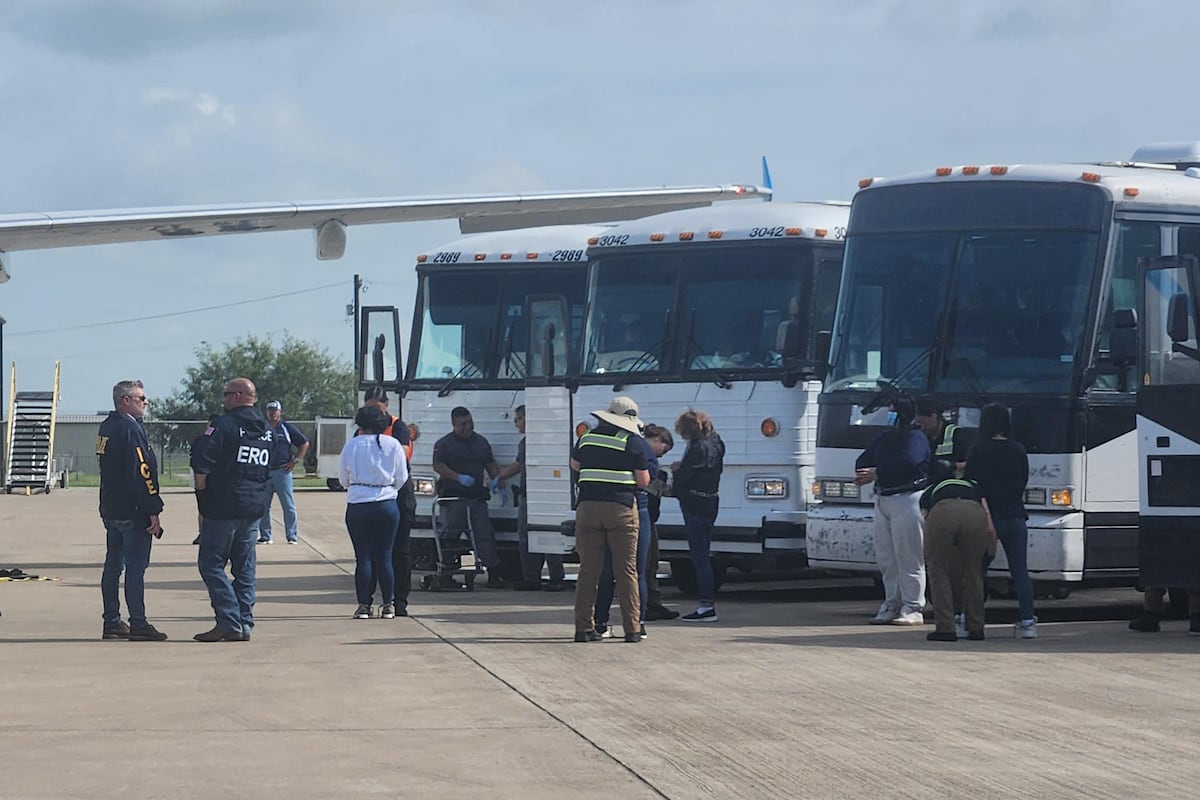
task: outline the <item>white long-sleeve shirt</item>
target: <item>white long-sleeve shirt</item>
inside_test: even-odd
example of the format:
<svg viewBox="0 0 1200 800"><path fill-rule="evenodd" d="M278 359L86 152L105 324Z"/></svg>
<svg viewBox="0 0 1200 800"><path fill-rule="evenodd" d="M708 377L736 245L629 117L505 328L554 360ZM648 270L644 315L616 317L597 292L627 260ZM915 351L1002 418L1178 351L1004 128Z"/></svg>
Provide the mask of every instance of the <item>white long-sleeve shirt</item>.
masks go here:
<svg viewBox="0 0 1200 800"><path fill-rule="evenodd" d="M353 504L395 499L409 475L407 462L402 445L391 435L367 434L351 438L341 451L339 472L341 483L348 490L347 502Z"/></svg>

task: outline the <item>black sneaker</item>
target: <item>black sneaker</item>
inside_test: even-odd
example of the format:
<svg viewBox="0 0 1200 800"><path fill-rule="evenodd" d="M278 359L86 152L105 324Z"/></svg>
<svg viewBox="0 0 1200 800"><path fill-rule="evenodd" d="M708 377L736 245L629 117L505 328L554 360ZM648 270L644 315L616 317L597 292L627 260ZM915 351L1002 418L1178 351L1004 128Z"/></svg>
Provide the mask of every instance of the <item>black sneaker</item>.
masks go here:
<svg viewBox="0 0 1200 800"><path fill-rule="evenodd" d="M105 625L102 634L102 639L107 640L121 640L128 639L130 635L130 627L124 622L120 622L115 625Z"/></svg>
<svg viewBox="0 0 1200 800"><path fill-rule="evenodd" d="M985 632L981 630L968 631L967 639L971 641L981 641L985 640Z"/></svg>
<svg viewBox="0 0 1200 800"><path fill-rule="evenodd" d="M715 608L710 608L703 611L698 609L691 613L682 616L683 621L696 622L716 622L718 618Z"/></svg>
<svg viewBox="0 0 1200 800"><path fill-rule="evenodd" d="M1141 614L1130 622L1128 626L1130 630L1141 632L1160 632L1161 629L1160 624L1161 615L1148 611L1143 611Z"/></svg>
<svg viewBox="0 0 1200 800"><path fill-rule="evenodd" d="M249 637L243 638L242 632L235 632L224 629L214 625L214 628L208 631L194 635L193 640L200 642L234 642L247 641Z"/></svg>
<svg viewBox="0 0 1200 800"><path fill-rule="evenodd" d="M644 617L647 621L668 620L679 618L680 613L661 605L655 606L647 606Z"/></svg>
<svg viewBox="0 0 1200 800"><path fill-rule="evenodd" d="M560 581L549 581L542 587L545 592L560 592L565 589L564 582Z"/></svg>
<svg viewBox="0 0 1200 800"><path fill-rule="evenodd" d="M578 643L597 642L602 642L602 636L593 630L591 631L576 631L574 638L574 642Z"/></svg>
<svg viewBox="0 0 1200 800"><path fill-rule="evenodd" d="M640 643L642 640L642 635L639 633L625 633L624 638L625 643Z"/></svg>
<svg viewBox="0 0 1200 800"><path fill-rule="evenodd" d="M927 634L926 638L928 641L945 642L956 642L958 638L956 633L952 631L946 632L933 631Z"/></svg>
<svg viewBox="0 0 1200 800"><path fill-rule="evenodd" d="M159 631L149 624L148 625L130 628L127 638L131 641L164 641L168 638L166 634Z"/></svg>

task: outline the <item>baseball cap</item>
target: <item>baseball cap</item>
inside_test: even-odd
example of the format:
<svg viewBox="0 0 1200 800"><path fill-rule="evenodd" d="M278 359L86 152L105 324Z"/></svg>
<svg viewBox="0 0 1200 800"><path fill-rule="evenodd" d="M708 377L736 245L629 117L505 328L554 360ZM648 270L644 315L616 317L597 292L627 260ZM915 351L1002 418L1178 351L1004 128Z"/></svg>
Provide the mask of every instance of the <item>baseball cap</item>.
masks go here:
<svg viewBox="0 0 1200 800"><path fill-rule="evenodd" d="M267 405L267 409L277 409L282 411L282 407L281 402L277 400L272 400Z"/></svg>

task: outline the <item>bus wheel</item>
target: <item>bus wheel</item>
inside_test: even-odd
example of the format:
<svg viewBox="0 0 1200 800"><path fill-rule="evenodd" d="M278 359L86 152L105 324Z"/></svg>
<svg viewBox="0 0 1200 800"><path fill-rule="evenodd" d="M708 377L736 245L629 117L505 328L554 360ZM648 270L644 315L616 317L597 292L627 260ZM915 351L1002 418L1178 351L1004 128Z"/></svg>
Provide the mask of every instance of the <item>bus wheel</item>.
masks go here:
<svg viewBox="0 0 1200 800"><path fill-rule="evenodd" d="M683 595L693 597L698 594L698 586L695 571L690 559L671 559L670 563L672 579L675 585ZM712 565L714 582L714 592L720 588L727 575L728 565L714 561Z"/></svg>

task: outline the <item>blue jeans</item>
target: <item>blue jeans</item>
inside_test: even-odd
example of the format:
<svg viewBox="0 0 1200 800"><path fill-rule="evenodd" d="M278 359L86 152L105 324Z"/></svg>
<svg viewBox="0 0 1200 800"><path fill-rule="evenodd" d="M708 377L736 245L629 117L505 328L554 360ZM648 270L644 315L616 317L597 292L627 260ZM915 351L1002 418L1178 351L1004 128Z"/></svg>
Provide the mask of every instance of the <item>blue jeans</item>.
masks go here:
<svg viewBox="0 0 1200 800"><path fill-rule="evenodd" d="M646 563L650 547L651 531L648 508L638 508L639 527L637 541L637 554L636 558L641 617L644 617L647 602ZM604 564L601 572L595 610L595 622L597 626L606 626L609 620L611 604L614 596L615 586L615 578L613 573L611 553L606 550Z"/></svg>
<svg viewBox="0 0 1200 800"><path fill-rule="evenodd" d="M107 536L107 550L101 580L104 626L117 626L121 621L119 587L122 569L125 573L125 599L131 628L143 627L147 625L144 600L144 573L149 563L153 537L145 532L150 520L144 518L137 520L119 520L103 519Z"/></svg>
<svg viewBox="0 0 1200 800"><path fill-rule="evenodd" d="M710 556L710 548L715 516L697 515L681 509L689 548L689 554L696 576L698 596L701 605L713 605L715 596L714 577Z"/></svg>
<svg viewBox="0 0 1200 800"><path fill-rule="evenodd" d="M293 492L293 472L280 469L270 469L265 511L259 525L259 538L268 541L272 539L271 516L272 497L278 495L280 501L285 527L285 534L288 541L296 541L298 537L297 513Z"/></svg>
<svg viewBox="0 0 1200 800"><path fill-rule="evenodd" d="M372 605L373 585L377 582L380 590L382 605L393 604L395 600L395 575L392 560L392 553L400 521L399 507L394 499L372 502L347 504L345 520L356 558L355 579L357 602L362 605Z"/></svg>
<svg viewBox="0 0 1200 800"><path fill-rule="evenodd" d="M1018 599L1021 620L1034 619L1034 601L1032 584L1027 565L1028 534L1026 520L1019 518L993 519L998 541L1004 550L1010 574Z"/></svg>
<svg viewBox="0 0 1200 800"><path fill-rule="evenodd" d="M208 590L217 626L224 630L237 633L249 633L254 626L253 609L255 601L256 543L259 518L223 520L204 517L202 521L197 561L199 572ZM233 576L232 582L224 571L227 564Z"/></svg>

